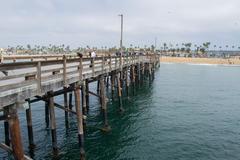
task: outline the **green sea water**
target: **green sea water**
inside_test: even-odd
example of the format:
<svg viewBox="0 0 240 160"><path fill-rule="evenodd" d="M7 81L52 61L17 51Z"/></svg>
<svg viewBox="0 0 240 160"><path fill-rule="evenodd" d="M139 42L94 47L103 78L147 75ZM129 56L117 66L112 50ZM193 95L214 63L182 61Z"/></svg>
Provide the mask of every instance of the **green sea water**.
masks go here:
<svg viewBox="0 0 240 160"><path fill-rule="evenodd" d="M125 112L121 114L118 111L118 100L109 99L108 106L109 123L112 129L110 133L103 133L99 129L102 125L102 118L100 110L99 100L94 97L90 96L90 110L87 120L87 127L85 137L86 160L194 160L236 160L240 158L240 68L235 67L212 65L167 64L162 63L160 68L156 71L154 81L151 83L146 79L143 85L137 87L134 96L131 88L129 99L124 96L123 105ZM51 132L45 128L44 115L44 104L40 102L32 105L34 139L37 146L32 154L34 159L51 159L70 160L79 159L79 152L77 136L76 116L70 115L70 129L65 129L64 112L56 108L57 132L58 145L60 153L57 157L53 156L51 149ZM25 153L29 155L25 114L24 110L19 110ZM11 157L0 149L0 159L11 159ZM3 127L3 123L1 122L0 140L4 142ZM54 100L59 103L64 102L61 95ZM96 92L96 84L91 84L90 90Z"/></svg>

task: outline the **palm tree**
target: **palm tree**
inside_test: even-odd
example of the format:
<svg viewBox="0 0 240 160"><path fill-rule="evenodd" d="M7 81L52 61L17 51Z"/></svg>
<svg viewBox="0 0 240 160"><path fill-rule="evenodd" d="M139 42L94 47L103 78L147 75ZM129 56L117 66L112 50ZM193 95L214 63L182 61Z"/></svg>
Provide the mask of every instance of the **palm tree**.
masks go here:
<svg viewBox="0 0 240 160"><path fill-rule="evenodd" d="M178 47L178 44L176 44L176 47Z"/></svg>
<svg viewBox="0 0 240 160"><path fill-rule="evenodd" d="M147 46L148 45L144 45L144 49L146 50Z"/></svg>
<svg viewBox="0 0 240 160"><path fill-rule="evenodd" d="M228 45L226 45L226 48L228 48Z"/></svg>
<svg viewBox="0 0 240 160"><path fill-rule="evenodd" d="M214 51L215 49L215 48L218 46L214 45Z"/></svg>
<svg viewBox="0 0 240 160"><path fill-rule="evenodd" d="M130 44L130 51L134 50L133 49L133 44Z"/></svg>
<svg viewBox="0 0 240 160"><path fill-rule="evenodd" d="M223 46L219 46L220 52L222 47Z"/></svg>
<svg viewBox="0 0 240 160"><path fill-rule="evenodd" d="M203 47L207 49L209 49L209 47L211 43L209 42L205 42L207 43L203 43Z"/></svg>
<svg viewBox="0 0 240 160"><path fill-rule="evenodd" d="M165 43L163 44L164 48L164 52L165 51L167 47L167 43Z"/></svg>

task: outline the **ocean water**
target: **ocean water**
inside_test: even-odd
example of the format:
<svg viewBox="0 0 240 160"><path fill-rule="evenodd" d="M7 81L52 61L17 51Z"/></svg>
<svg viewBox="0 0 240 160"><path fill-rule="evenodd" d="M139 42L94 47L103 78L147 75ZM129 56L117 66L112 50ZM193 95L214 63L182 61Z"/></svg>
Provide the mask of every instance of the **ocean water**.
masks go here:
<svg viewBox="0 0 240 160"><path fill-rule="evenodd" d="M156 71L154 80L151 84L147 79L142 86L136 88L135 96L131 93L129 99L124 98L123 105L126 110L122 115L118 111L117 100L113 100L109 99L108 108L109 122L113 131L106 133L102 133L99 129L102 125L102 117L100 113L100 107L98 99L91 96L90 101L90 111L88 115L87 126L85 137L85 141L86 159L91 160L194 160L233 160L240 159L240 87L239 83L240 79L240 68L236 67L209 65L167 64L161 64L161 67ZM34 139L37 146L34 152L34 159L51 159L70 160L79 159L79 151L77 139L77 132L76 119L74 115L70 116L70 130L65 129L64 112L56 108L58 146L60 151L59 156L55 157L51 151L51 135L49 130L46 130L44 120L44 104L40 102L32 105L32 111L34 128ZM19 110L25 154L29 154L27 136L27 129L26 125L25 114L23 110ZM0 149L0 159L11 159L11 157ZM3 131L3 124L1 121L0 126L0 141L4 140ZM92 83L90 91L96 91L96 86ZM57 97L56 101L62 104L62 97Z"/></svg>

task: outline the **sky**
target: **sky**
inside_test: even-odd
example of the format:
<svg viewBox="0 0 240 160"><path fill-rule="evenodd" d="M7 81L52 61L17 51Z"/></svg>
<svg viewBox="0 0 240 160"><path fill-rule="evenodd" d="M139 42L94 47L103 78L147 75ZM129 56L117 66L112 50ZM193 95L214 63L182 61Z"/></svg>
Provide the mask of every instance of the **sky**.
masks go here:
<svg viewBox="0 0 240 160"><path fill-rule="evenodd" d="M3 47L29 44L34 45L62 44L69 45L73 48L76 47L95 46L99 47L104 46L119 46L120 36L120 19L119 14L124 14L124 22L123 45L128 46L130 45L143 47L144 45L151 46L157 38L157 47L161 47L164 42L173 44L191 42L194 44L200 44L207 41L211 42L212 46L215 44L219 46L231 45L240 46L240 0L84 0L0 0L0 47Z"/></svg>

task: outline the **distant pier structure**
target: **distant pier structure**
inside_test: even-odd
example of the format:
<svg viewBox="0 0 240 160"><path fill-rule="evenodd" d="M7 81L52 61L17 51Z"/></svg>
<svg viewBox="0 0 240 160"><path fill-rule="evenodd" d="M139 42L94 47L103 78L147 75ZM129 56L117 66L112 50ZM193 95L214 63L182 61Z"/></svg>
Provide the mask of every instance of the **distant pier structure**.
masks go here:
<svg viewBox="0 0 240 160"><path fill-rule="evenodd" d="M101 106L101 113L103 116L103 125L101 130L106 132L112 129L108 121L107 100L114 97L115 93L118 95L119 109L120 112L124 111L122 104L123 91L129 96L129 87L135 87L137 83L141 86L143 79L147 77L151 83L154 78L154 73L156 68L160 66L159 55L155 54L149 54L147 55L111 56L104 56L92 58L77 56L48 56L44 55L38 56L33 56L7 57L8 63L0 63L0 119L4 124L4 130L0 131L5 135L5 141L0 143L0 147L13 155L16 160L31 159L30 157L24 154L24 150L18 115L18 108L24 108L26 112L27 128L29 149L33 148L38 145L34 141L34 127L32 121L31 107L34 107L33 103L40 101L44 101L44 116L46 127L51 129L52 145L53 153L59 150L57 146L57 133L55 113L55 107L62 109L65 115L65 123L68 128L68 119L70 113L76 116L78 129L79 155L79 159L85 159L84 140L84 127L89 108L89 95L99 97ZM89 84L97 80L97 92L89 91ZM63 95L63 104L59 104L54 101L54 96ZM109 86L111 90L112 96L107 98L106 90ZM21 61L16 61L21 58Z"/></svg>

